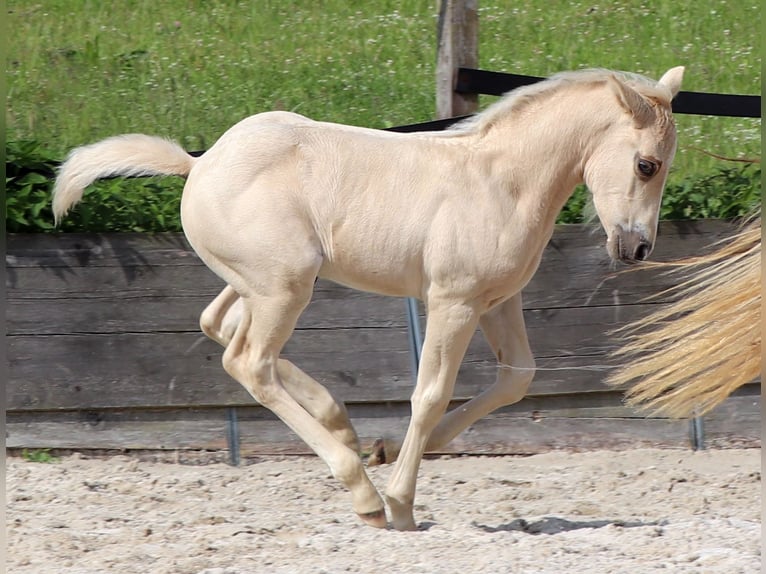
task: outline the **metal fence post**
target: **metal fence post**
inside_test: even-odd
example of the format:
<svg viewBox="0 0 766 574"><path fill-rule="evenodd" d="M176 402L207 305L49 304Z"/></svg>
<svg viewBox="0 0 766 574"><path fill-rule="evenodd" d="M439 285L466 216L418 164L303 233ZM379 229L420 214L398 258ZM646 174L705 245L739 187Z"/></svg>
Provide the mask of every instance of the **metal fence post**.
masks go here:
<svg viewBox="0 0 766 574"><path fill-rule="evenodd" d="M240 462L240 446L237 415L235 407L228 407L227 411L226 434L227 444L229 451L229 464L233 466L238 466Z"/></svg>
<svg viewBox="0 0 766 574"><path fill-rule="evenodd" d="M692 441L692 446L694 451L705 450L704 425L702 417L696 416L689 420L690 427L690 433Z"/></svg>
<svg viewBox="0 0 766 574"><path fill-rule="evenodd" d="M417 300L413 298L406 298L406 308L408 332L408 338L412 368L413 380L417 383L417 378L420 358L422 350L422 338L417 304Z"/></svg>

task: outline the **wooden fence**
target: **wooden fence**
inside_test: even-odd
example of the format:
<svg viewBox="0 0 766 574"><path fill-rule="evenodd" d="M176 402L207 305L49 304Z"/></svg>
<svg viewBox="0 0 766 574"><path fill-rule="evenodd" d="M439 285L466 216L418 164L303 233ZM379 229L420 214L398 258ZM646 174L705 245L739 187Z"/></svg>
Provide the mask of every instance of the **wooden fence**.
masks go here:
<svg viewBox="0 0 766 574"><path fill-rule="evenodd" d="M10 235L7 244L7 270L9 379L7 386L7 448L185 449L226 449L232 410L236 409L241 453L302 453L308 450L278 419L254 402L221 368L222 349L199 333L197 316L223 285L197 258L181 234ZM524 291L525 315L531 342L540 368L527 398L480 421L456 439L446 451L478 453L533 453L558 448L584 449L690 445L698 440L688 422L646 417L622 406L621 394L604 386L605 353L614 346L608 330L647 313L664 299L647 302L644 298L669 286L666 275L647 271L616 273L605 252L603 234L593 227L558 226L535 277ZM413 380L404 300L357 292L321 281L284 354L346 401L353 421L365 445L383 434L399 434L406 428ZM756 445L760 436L759 386L750 384L703 420L706 445ZM692 222L661 222L655 258L664 260L694 253L733 231L732 223L708 220ZM493 382L496 361L478 332L459 373L453 407Z"/></svg>

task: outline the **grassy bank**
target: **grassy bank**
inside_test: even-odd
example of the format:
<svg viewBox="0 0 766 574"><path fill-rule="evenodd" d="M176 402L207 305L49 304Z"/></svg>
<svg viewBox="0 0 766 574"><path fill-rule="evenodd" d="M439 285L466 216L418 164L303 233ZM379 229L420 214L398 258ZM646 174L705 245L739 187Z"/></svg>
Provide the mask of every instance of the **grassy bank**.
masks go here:
<svg viewBox="0 0 766 574"><path fill-rule="evenodd" d="M205 149L229 126L249 114L272 109L290 109L318 119L375 127L386 127L431 119L434 111L434 73L436 34L436 5L433 0L375 1L198 1L186 0L102 2L90 0L54 0L33 3L9 0L6 125L9 140L33 139L44 144L53 156L63 157L69 148L119 133L142 132L174 137L189 149ZM594 66L630 70L655 77L678 63L687 66L684 90L748 94L760 91L760 11L757 3L714 0L681 1L547 2L542 0L514 3L480 0L480 66L487 69L547 76L559 70ZM693 148L733 157L760 155L760 121L678 115L680 150L669 182L679 184L687 177L709 175L725 164ZM484 97L482 106L494 100Z"/></svg>

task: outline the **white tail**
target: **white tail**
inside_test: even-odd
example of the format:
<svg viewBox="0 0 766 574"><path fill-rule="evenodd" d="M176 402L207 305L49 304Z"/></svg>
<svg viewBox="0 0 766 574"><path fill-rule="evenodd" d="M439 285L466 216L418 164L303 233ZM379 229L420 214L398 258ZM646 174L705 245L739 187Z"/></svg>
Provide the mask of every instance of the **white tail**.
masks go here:
<svg viewBox="0 0 766 574"><path fill-rule="evenodd" d="M98 179L115 176L133 176L168 175L187 176L195 162L195 158L191 156L176 143L159 137L137 134L128 134L109 138L93 144L74 149L61 167L53 191L53 210L56 224L64 217L71 207L81 200L85 188Z"/></svg>

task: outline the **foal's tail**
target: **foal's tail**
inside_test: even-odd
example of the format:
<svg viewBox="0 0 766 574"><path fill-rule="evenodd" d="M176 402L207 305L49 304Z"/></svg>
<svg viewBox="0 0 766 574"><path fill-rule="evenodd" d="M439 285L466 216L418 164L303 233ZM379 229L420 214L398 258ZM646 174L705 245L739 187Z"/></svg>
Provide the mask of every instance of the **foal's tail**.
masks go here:
<svg viewBox="0 0 766 574"><path fill-rule="evenodd" d="M81 200L85 188L98 179L108 177L121 176L175 175L184 177L188 175L196 160L177 144L162 138L138 134L129 134L109 138L93 144L74 149L61 167L53 191L53 214L57 223L63 218L71 207Z"/></svg>
<svg viewBox="0 0 766 574"><path fill-rule="evenodd" d="M671 291L679 297L677 301L618 332L627 338L627 343L612 355L624 362L609 378L607 383L615 385L634 384L627 392L628 404L677 417L700 415L712 409L739 387L756 379L760 372L761 350L761 221L759 216L739 233L725 242L710 254L674 263L675 270L689 273L682 284Z"/></svg>

